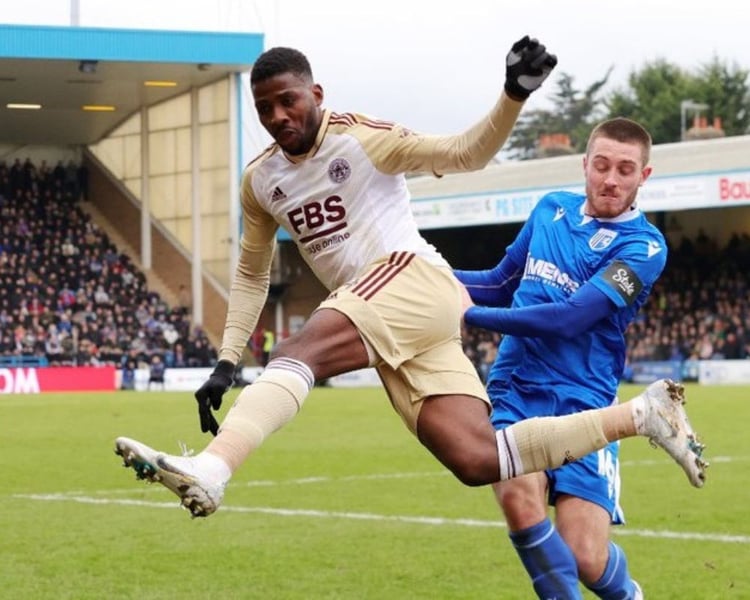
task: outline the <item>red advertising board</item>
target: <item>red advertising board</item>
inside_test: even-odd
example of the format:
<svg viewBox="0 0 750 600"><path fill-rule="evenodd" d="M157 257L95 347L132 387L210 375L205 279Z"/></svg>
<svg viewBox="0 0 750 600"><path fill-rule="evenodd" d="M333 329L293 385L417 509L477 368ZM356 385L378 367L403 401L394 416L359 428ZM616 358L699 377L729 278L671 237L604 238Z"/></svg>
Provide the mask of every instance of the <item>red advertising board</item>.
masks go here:
<svg viewBox="0 0 750 600"><path fill-rule="evenodd" d="M0 368L0 394L57 392L72 391L112 391L116 389L116 369L110 365L101 367L57 367L35 368Z"/></svg>

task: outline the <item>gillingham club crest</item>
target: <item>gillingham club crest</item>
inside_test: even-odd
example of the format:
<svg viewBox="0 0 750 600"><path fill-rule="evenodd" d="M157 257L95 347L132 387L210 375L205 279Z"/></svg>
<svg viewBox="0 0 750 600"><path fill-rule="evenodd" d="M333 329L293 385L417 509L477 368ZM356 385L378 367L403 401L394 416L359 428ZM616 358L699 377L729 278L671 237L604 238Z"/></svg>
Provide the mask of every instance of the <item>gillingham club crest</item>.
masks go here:
<svg viewBox="0 0 750 600"><path fill-rule="evenodd" d="M588 244L591 249L595 251L603 250L610 246L617 235L617 232L608 229L600 228L589 240Z"/></svg>

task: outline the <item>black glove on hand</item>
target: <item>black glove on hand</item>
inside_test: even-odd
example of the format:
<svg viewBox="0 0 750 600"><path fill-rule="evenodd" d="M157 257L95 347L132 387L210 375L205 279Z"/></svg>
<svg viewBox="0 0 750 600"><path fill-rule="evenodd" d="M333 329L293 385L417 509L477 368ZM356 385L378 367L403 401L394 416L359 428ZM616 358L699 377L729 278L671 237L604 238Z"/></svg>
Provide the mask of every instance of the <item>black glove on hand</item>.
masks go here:
<svg viewBox="0 0 750 600"><path fill-rule="evenodd" d="M508 95L515 100L522 101L526 100L532 92L539 88L557 64L557 57L547 52L545 47L536 39L526 36L516 42L512 47L506 58L506 73L505 90Z"/></svg>
<svg viewBox="0 0 750 600"><path fill-rule="evenodd" d="M222 402L222 397L226 391L232 387L234 379L235 366L230 362L226 360L220 360L209 378L195 393L195 397L198 403L198 407L201 429L204 433L209 431L215 436L218 432L219 426L210 409L218 410Z"/></svg>

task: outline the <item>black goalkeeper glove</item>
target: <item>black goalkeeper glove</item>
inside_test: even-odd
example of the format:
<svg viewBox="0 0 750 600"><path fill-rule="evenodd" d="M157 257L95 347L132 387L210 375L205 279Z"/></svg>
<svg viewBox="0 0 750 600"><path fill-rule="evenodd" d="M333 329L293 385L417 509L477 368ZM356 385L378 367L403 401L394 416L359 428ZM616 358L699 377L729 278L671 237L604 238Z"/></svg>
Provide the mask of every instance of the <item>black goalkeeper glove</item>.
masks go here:
<svg viewBox="0 0 750 600"><path fill-rule="evenodd" d="M506 58L506 72L505 91L513 100L525 101L531 93L540 87L557 63L557 57L547 52L545 47L536 39L525 36L520 40L514 43Z"/></svg>
<svg viewBox="0 0 750 600"><path fill-rule="evenodd" d="M221 407L223 394L233 386L234 378L235 366L230 362L226 360L220 360L216 365L214 370L207 381L195 392L195 397L198 403L198 407L201 429L204 433L210 431L214 436L218 434L219 425L210 409L217 410Z"/></svg>

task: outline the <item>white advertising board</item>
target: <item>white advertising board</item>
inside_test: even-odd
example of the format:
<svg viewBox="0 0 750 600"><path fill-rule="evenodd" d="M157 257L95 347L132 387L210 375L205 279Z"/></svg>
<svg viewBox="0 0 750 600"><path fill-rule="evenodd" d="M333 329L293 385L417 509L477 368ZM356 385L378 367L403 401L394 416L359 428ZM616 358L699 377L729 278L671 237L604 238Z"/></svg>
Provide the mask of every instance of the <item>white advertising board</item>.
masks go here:
<svg viewBox="0 0 750 600"><path fill-rule="evenodd" d="M750 360L703 360L699 362L699 383L708 385L723 384L750 384Z"/></svg>

